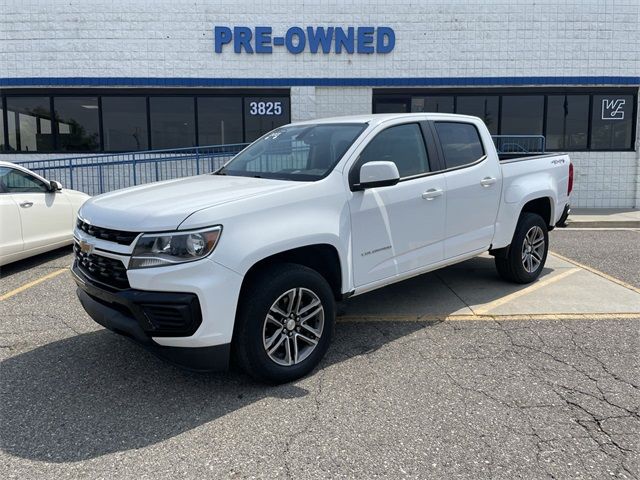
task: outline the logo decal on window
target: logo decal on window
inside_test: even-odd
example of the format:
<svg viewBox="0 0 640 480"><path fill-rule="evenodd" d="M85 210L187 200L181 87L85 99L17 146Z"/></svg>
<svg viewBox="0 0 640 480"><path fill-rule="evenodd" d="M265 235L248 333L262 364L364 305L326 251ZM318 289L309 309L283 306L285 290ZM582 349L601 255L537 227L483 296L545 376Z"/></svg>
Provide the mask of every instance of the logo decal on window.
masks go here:
<svg viewBox="0 0 640 480"><path fill-rule="evenodd" d="M602 120L624 120L624 112L623 108L626 102L626 99L602 99L602 112L601 116Z"/></svg>

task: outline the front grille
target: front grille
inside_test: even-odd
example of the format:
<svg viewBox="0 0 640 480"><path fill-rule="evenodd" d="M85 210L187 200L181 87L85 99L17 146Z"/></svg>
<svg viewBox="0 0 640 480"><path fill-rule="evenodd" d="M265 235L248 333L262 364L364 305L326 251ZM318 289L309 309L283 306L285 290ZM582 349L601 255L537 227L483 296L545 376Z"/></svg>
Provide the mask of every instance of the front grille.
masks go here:
<svg viewBox="0 0 640 480"><path fill-rule="evenodd" d="M138 235L140 233L126 231L114 230L91 225L79 219L77 221L77 228L91 236L100 239L124 245L130 245Z"/></svg>
<svg viewBox="0 0 640 480"><path fill-rule="evenodd" d="M124 264L119 260L106 257L96 254L89 254L81 251L78 243L74 243L74 251L77 265L84 275L90 278L117 289L126 289L130 288Z"/></svg>

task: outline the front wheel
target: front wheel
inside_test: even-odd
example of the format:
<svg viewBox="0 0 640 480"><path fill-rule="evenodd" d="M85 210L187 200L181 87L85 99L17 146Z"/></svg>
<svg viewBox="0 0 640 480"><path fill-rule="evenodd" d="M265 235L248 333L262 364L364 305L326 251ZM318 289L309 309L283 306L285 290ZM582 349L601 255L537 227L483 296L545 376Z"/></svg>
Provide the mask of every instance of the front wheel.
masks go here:
<svg viewBox="0 0 640 480"><path fill-rule="evenodd" d="M538 278L545 264L548 251L548 228L542 217L534 213L523 212L517 225L512 242L504 256L496 256L495 262L498 273L504 279L512 282L524 284L533 282Z"/></svg>
<svg viewBox="0 0 640 480"><path fill-rule="evenodd" d="M315 271L298 264L283 264L270 267L253 278L243 292L236 321L237 325L234 341L234 346L238 362L245 371L258 380L273 383L289 382L305 375L316 367L327 351L333 331L335 319L335 303L332 290L325 279Z"/></svg>

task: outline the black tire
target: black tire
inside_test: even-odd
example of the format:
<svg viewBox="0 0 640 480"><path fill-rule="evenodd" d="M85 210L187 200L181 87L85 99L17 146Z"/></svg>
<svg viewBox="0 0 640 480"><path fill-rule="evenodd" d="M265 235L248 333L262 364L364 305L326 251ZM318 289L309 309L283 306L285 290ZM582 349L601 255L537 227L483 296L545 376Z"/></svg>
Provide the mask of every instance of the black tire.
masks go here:
<svg viewBox="0 0 640 480"><path fill-rule="evenodd" d="M547 256L549 243L548 234L548 227L542 217L536 214L528 212L523 212L520 217L511 243L504 255L496 256L495 261L496 268L500 276L507 281L523 284L531 283L538 278L544 267ZM542 231L544 242L543 254L540 251L540 260L538 266L528 271L524 264L523 256L526 246L527 234L538 226Z"/></svg>
<svg viewBox="0 0 640 480"><path fill-rule="evenodd" d="M236 321L233 344L234 356L240 368L257 380L268 383L286 383L304 376L313 370L325 355L332 337L335 323L335 302L332 290L326 280L316 271L301 265L288 263L271 266L261 271L250 279L241 296ZM322 307L323 321L321 333L318 337L299 327L289 332L286 326L289 317L277 317L285 319L281 328L267 322L267 313L273 314L272 307L285 293L295 289L294 296L302 291L303 298L309 300L309 304L319 299ZM286 361L285 341L292 350L294 341L304 349L308 349L312 346L299 338L307 335L318 342L299 363L284 365L276 363L266 351L266 329L274 328L273 334L280 342L281 336L285 336L282 346L274 355L282 353L283 359L278 360ZM281 300L288 303L288 297ZM320 313L315 321L319 322ZM287 339L286 335L295 337ZM314 312L319 307L313 307ZM289 358L293 359L293 352Z"/></svg>

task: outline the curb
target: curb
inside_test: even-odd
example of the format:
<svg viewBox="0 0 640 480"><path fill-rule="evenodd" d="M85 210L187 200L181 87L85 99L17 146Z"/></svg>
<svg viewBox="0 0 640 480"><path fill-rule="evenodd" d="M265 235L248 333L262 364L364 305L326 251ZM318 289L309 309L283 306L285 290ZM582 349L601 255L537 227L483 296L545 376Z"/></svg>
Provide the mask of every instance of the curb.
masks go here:
<svg viewBox="0 0 640 480"><path fill-rule="evenodd" d="M629 220L611 221L575 221L570 218L567 223L567 229L594 228L640 228L640 221Z"/></svg>

